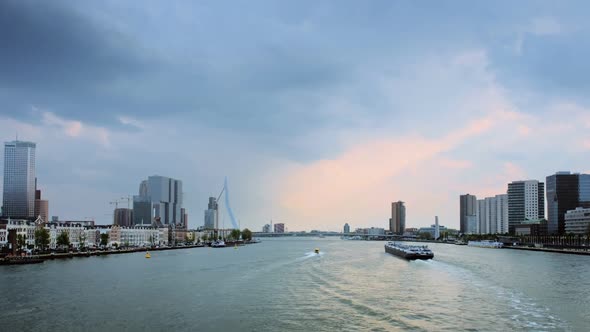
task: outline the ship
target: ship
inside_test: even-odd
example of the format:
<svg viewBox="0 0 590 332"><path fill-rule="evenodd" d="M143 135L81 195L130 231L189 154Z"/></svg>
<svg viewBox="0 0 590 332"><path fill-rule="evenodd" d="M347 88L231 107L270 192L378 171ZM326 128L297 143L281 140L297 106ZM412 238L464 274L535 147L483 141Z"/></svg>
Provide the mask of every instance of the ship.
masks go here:
<svg viewBox="0 0 590 332"><path fill-rule="evenodd" d="M503 243L495 241L487 240L483 240L481 241L470 241L468 242L468 246L480 247L485 248L501 248L503 247Z"/></svg>
<svg viewBox="0 0 590 332"><path fill-rule="evenodd" d="M434 258L434 254L427 246L409 245L401 244L393 242L387 242L384 247L386 252L393 255L410 260L418 260L416 259L425 260Z"/></svg>
<svg viewBox="0 0 590 332"><path fill-rule="evenodd" d="M216 241L212 243L211 242L211 247L214 248L219 248L226 247L226 245L224 241L220 240L219 240L217 241Z"/></svg>

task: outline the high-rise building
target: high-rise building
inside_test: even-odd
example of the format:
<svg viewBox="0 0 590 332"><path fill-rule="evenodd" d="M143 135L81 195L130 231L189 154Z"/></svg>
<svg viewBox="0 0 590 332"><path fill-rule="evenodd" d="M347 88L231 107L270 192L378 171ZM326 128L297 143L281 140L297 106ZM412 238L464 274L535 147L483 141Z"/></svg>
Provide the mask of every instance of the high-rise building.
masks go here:
<svg viewBox="0 0 590 332"><path fill-rule="evenodd" d="M284 233L285 231L285 227L284 223L277 223L275 224L274 225L274 233Z"/></svg>
<svg viewBox="0 0 590 332"><path fill-rule="evenodd" d="M508 232L508 194L502 194L492 197L488 197L476 201L477 210L474 225L476 229L472 234L503 234Z"/></svg>
<svg viewBox="0 0 590 332"><path fill-rule="evenodd" d="M35 184L36 175L35 156L36 144L31 142L17 141L5 142L4 161L4 171L3 204L2 213L4 217L30 218L35 217Z"/></svg>
<svg viewBox="0 0 590 332"><path fill-rule="evenodd" d="M590 207L590 175L586 174L573 174L569 172L558 172L546 178L547 187L548 233L561 235L565 234L565 213L569 210L574 210L578 207Z"/></svg>
<svg viewBox="0 0 590 332"><path fill-rule="evenodd" d="M350 227L348 223L345 223L344 228L344 233L346 234L350 233Z"/></svg>
<svg viewBox="0 0 590 332"><path fill-rule="evenodd" d="M514 181L508 184L508 220L510 232L512 232L513 227L518 224L530 220L536 220L543 219L545 214L544 207L544 198L545 194L544 187L544 183L536 180L529 180L525 181Z"/></svg>
<svg viewBox="0 0 590 332"><path fill-rule="evenodd" d="M402 200L397 202L392 202L391 218L389 220L389 228L391 233L396 234L403 235L405 229L406 221L406 209Z"/></svg>
<svg viewBox="0 0 590 332"><path fill-rule="evenodd" d="M130 227L134 226L133 215L133 209L125 208L116 208L114 211L113 225L116 225L126 227Z"/></svg>
<svg viewBox="0 0 590 332"><path fill-rule="evenodd" d="M205 216L204 223L204 228L207 229L217 229L218 227L218 206L217 199L214 197L209 197L208 205L208 209L206 210L205 211L204 218Z"/></svg>
<svg viewBox="0 0 590 332"><path fill-rule="evenodd" d="M477 214L477 200L476 196L468 194L460 195L460 232L466 234L464 233L468 233L468 222L469 218L473 219Z"/></svg>
<svg viewBox="0 0 590 332"><path fill-rule="evenodd" d="M160 176L151 176L140 183L139 195L134 196L134 203L133 207L134 213L134 224L151 224L153 223L161 225L181 225L183 217L181 213L182 203L182 182L171 178Z"/></svg>
<svg viewBox="0 0 590 332"><path fill-rule="evenodd" d="M440 228L438 218L438 216L435 216L435 224L434 237L432 237L436 240L438 240L440 237Z"/></svg>
<svg viewBox="0 0 590 332"><path fill-rule="evenodd" d="M46 200L42 200L41 197L41 190L36 190L35 195L35 211L34 216L37 217L41 217L43 221L48 222L49 222L48 217L49 219L48 206L48 201Z"/></svg>

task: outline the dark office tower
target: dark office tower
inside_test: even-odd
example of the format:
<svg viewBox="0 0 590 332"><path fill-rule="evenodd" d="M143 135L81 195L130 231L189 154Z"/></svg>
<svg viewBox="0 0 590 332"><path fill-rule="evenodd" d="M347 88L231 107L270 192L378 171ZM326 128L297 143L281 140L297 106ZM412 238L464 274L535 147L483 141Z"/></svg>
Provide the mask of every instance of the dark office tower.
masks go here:
<svg viewBox="0 0 590 332"><path fill-rule="evenodd" d="M392 203L392 216L389 220L390 230L393 234L397 234L401 235L404 233L406 221L406 210L404 204L405 203L401 201Z"/></svg>
<svg viewBox="0 0 590 332"><path fill-rule="evenodd" d="M470 218L476 218L477 212L477 200L476 196L468 194L460 195L460 232L464 234L468 233L469 227L468 222Z"/></svg>
<svg viewBox="0 0 590 332"><path fill-rule="evenodd" d="M548 227L549 233L563 235L565 232L565 213L569 210L573 210L580 205L579 198L580 194L579 189L579 174L572 174L569 172L557 172L557 173L546 178L547 186Z"/></svg>

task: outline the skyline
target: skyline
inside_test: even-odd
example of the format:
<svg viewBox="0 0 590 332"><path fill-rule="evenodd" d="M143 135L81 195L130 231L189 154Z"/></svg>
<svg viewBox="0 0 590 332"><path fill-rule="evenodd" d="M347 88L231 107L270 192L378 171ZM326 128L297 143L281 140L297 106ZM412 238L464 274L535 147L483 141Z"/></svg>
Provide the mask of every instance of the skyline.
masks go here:
<svg viewBox="0 0 590 332"><path fill-rule="evenodd" d="M44 198L50 200L50 214L66 219L96 218L97 223L109 223L110 200L135 193L138 181L154 173L182 180L190 228L201 225L208 197L217 195L227 175L232 187L232 206L243 227L258 230L272 218L287 225L290 230L309 229L340 230L346 222L353 227L387 227L391 202L401 200L407 204L407 227L429 226L436 214L444 226L459 229L458 196L467 192L481 198L505 193L507 184L519 180L540 180L558 171L590 173L590 113L586 80L589 26L582 14L589 5L583 2L553 3L532 2L481 4L458 2L452 4L387 2L367 4L340 2L282 4L251 1L230 7L215 3L102 2L98 3L5 1L0 3L0 39L11 47L0 55L0 69L7 74L0 77L0 129L6 142L18 138L37 143L37 175Z"/></svg>

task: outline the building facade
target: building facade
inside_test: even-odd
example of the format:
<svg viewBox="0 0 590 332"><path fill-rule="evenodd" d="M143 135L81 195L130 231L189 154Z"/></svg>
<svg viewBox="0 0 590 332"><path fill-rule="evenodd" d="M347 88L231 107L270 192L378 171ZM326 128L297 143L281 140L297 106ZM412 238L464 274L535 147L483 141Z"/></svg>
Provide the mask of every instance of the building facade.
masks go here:
<svg viewBox="0 0 590 332"><path fill-rule="evenodd" d="M550 234L555 234L562 235L566 233L565 226L565 215L567 211L574 210L578 207L590 208L590 175L586 174L573 174L569 172L558 172L546 178L547 186L547 210L548 230Z"/></svg>
<svg viewBox="0 0 590 332"><path fill-rule="evenodd" d="M36 144L31 142L26 142L18 141L6 142L4 146L4 165L3 200L2 214L6 217L19 218L31 218L35 217L35 209L36 171L35 156Z"/></svg>
<svg viewBox="0 0 590 332"><path fill-rule="evenodd" d="M536 180L528 180L526 181L514 181L508 184L508 216L509 232L513 232L514 226L528 220L536 220L544 218L545 213L544 202L545 192L544 183Z"/></svg>
<svg viewBox="0 0 590 332"><path fill-rule="evenodd" d="M114 211L113 225L116 225L126 227L130 227L134 226L133 215L133 209L125 208L116 208Z"/></svg>
<svg viewBox="0 0 590 332"><path fill-rule="evenodd" d="M48 201L46 200L41 199L41 190L36 190L35 193L35 210L34 215L37 219L37 217L41 217L43 221L48 222L49 220Z"/></svg>
<svg viewBox="0 0 590 332"><path fill-rule="evenodd" d="M468 221L470 216L477 216L477 200L476 196L468 194L460 195L460 232L465 234L469 232L469 228Z"/></svg>
<svg viewBox="0 0 590 332"><path fill-rule="evenodd" d="M218 206L217 199L214 197L209 197L208 206L207 210L205 210L204 217L204 228L207 229L215 229L219 228L218 225Z"/></svg>
<svg viewBox="0 0 590 332"><path fill-rule="evenodd" d="M274 233L284 233L285 231L285 224L283 223L275 223L274 226Z"/></svg>
<svg viewBox="0 0 590 332"><path fill-rule="evenodd" d="M389 228L390 232L394 234L403 235L405 229L406 221L406 209L402 200L397 202L391 202L391 217L389 220Z"/></svg>
<svg viewBox="0 0 590 332"><path fill-rule="evenodd" d="M350 233L350 227L348 223L345 223L343 231L345 235L346 234Z"/></svg>
<svg viewBox="0 0 590 332"><path fill-rule="evenodd" d="M155 224L160 226L174 224L180 226L183 221L183 216L181 212L182 206L182 182L168 177L154 175L149 177L140 183L139 194L133 198L134 206L133 204L134 225L150 225Z"/></svg>
<svg viewBox="0 0 590 332"><path fill-rule="evenodd" d="M476 224L476 233L472 234L504 234L509 232L508 215L509 211L508 204L508 194L502 194L491 197L487 197L483 199L477 200L476 204L477 208L474 224Z"/></svg>
<svg viewBox="0 0 590 332"><path fill-rule="evenodd" d="M590 208L579 207L573 210L566 211L564 218L565 222L564 228L565 230L565 234L590 234Z"/></svg>
<svg viewBox="0 0 590 332"><path fill-rule="evenodd" d="M262 229L262 232L265 233L269 233L271 232L271 228L270 224L265 224Z"/></svg>

